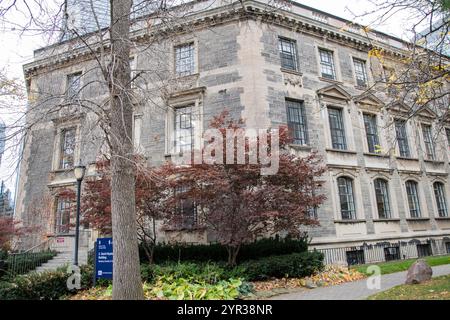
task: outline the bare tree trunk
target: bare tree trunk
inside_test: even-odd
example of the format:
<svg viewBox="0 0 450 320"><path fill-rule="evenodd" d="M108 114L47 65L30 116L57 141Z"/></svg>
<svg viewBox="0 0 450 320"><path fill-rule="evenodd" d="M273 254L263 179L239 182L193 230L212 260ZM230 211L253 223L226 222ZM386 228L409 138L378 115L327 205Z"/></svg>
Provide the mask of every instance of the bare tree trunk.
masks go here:
<svg viewBox="0 0 450 320"><path fill-rule="evenodd" d="M113 263L113 299L143 299L143 291L140 273L136 218L135 211L135 173L133 159L132 126L133 107L130 95L131 91L130 78L130 66L129 62L130 46L129 32L130 24L130 13L132 4L132 0L111 0L111 24L110 28L111 38L111 59L109 83L111 114L111 163L112 167L111 188L111 198L113 249L114 254Z"/></svg>
<svg viewBox="0 0 450 320"><path fill-rule="evenodd" d="M240 249L240 245L237 245L233 246L227 246L228 256L228 266L229 266L233 267L237 265L237 257Z"/></svg>

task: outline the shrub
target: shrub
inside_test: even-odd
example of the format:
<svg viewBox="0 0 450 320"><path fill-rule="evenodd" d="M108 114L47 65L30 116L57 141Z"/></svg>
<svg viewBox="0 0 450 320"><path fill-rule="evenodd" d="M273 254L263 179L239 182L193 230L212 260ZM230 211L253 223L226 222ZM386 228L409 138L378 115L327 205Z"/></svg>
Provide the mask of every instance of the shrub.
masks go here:
<svg viewBox="0 0 450 320"><path fill-rule="evenodd" d="M72 291L67 288L67 281L69 274L63 269L57 269L59 270L39 273L34 272L27 275L20 275L7 282L0 282L0 300L50 300L59 299L64 296L76 293L75 289ZM83 266L81 269L81 289L85 289L92 286L92 266Z"/></svg>
<svg viewBox="0 0 450 320"><path fill-rule="evenodd" d="M165 275L157 278L155 283L150 286L146 285L144 286L144 290L149 297L166 298L172 300L229 300L236 299L240 294L239 288L241 287L243 283L241 279L236 279L222 280L215 283L209 283L205 281L193 281L192 279L178 278L171 275Z"/></svg>
<svg viewBox="0 0 450 320"><path fill-rule="evenodd" d="M244 270L243 272L246 279L250 281L263 280L274 277L275 278L279 278L288 277L297 278L309 276L323 269L323 254L317 251L310 252L296 253L287 255L273 256L257 260L253 260L245 262L241 266Z"/></svg>
<svg viewBox="0 0 450 320"><path fill-rule="evenodd" d="M57 253L53 251L46 251L44 252L33 253L19 254L13 254L9 255L5 261L6 262L5 266L5 270L14 272L15 275L24 274L28 273L49 260L53 258Z"/></svg>
<svg viewBox="0 0 450 320"><path fill-rule="evenodd" d="M158 244L154 250L154 263L177 262L193 261L198 262L220 262L227 261L228 255L226 248L219 244L193 245L177 244L173 245L165 244ZM276 238L267 238L256 241L253 243L243 245L240 250L238 257L238 262L252 260L270 256L304 252L307 251L308 241L307 236L298 239L274 237ZM141 262L148 262L141 245L140 252Z"/></svg>
<svg viewBox="0 0 450 320"><path fill-rule="evenodd" d="M230 268L224 264L212 263L179 263L175 264L154 265L141 265L141 271L142 279L147 282L153 282L157 278L161 276L171 276L175 278L183 278L192 281L197 281L209 283L215 283L221 280L227 280L231 278L240 278L244 273L242 267Z"/></svg>

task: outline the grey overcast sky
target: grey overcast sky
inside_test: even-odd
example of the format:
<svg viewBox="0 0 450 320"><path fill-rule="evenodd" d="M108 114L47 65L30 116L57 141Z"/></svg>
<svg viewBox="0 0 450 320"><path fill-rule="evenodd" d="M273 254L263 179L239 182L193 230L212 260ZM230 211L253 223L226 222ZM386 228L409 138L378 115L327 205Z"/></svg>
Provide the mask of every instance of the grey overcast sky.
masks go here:
<svg viewBox="0 0 450 320"><path fill-rule="evenodd" d="M11 30L10 26L0 23L0 42L1 46L0 65L0 69L6 72L9 77L23 80L22 65L32 60L34 50L47 44L44 37L37 35L21 34ZM360 14L374 7L368 0L298 0L298 2L325 12L333 13L333 15L352 20L354 15L351 13ZM6 154L0 169L0 180L4 180L8 187L14 192L15 182L15 174L13 174L14 162L13 156ZM405 31L407 27L403 25L401 19L396 19L395 21L385 25L375 28L381 31L392 34L398 37L405 38ZM21 20L25 21L25 16L18 14L13 18L14 22L20 24ZM2 109L0 115L7 124L11 115L5 113ZM370 22L367 18L356 22L366 25ZM62 0L49 0L46 4L55 3L61 3ZM2 1L0 0L0 8Z"/></svg>

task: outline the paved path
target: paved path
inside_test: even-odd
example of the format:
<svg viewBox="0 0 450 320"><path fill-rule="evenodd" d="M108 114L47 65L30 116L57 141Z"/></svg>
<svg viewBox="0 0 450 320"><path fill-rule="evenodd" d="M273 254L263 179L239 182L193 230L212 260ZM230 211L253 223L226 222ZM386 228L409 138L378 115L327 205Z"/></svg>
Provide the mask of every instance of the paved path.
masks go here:
<svg viewBox="0 0 450 320"><path fill-rule="evenodd" d="M273 300L356 300L365 299L369 296L391 288L395 286L403 284L406 278L407 271L395 273L381 276L381 284L380 289L375 289L371 290L367 288L367 279L350 282L339 285L327 287L321 287L313 289L302 290L302 291L279 295L271 298ZM433 267L433 277L450 274L450 264Z"/></svg>

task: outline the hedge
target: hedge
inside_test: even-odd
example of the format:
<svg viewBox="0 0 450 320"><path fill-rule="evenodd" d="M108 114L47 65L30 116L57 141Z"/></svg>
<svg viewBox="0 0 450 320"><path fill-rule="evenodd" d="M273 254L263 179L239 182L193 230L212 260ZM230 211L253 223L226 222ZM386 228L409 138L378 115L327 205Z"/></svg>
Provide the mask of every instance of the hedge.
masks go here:
<svg viewBox="0 0 450 320"><path fill-rule="evenodd" d="M67 280L70 275L63 269L57 269L59 270L39 273L34 272L27 275L20 275L7 282L0 282L0 300L53 300L62 298L62 297L76 293L75 289L72 291L67 288ZM92 266L83 266L81 269L81 289L86 289L92 286L93 271Z"/></svg>
<svg viewBox="0 0 450 320"><path fill-rule="evenodd" d="M199 244L193 245L177 244L173 245L167 244L158 244L154 250L154 263L179 262L186 262L190 261L195 262L220 262L227 261L228 255L226 248L220 244ZM304 237L299 239L285 238L276 237L262 239L250 244L244 244L239 251L238 259L238 263L270 256L306 252L308 245L308 238ZM140 249L140 255L141 263L148 263L147 259L141 244Z"/></svg>
<svg viewBox="0 0 450 320"><path fill-rule="evenodd" d="M33 270L37 267L43 264L54 257L57 253L53 251L46 251L44 252L35 253L19 254L11 254L1 263L2 267L0 267L0 277L7 275L8 271L13 267L16 274L25 274Z"/></svg>
<svg viewBox="0 0 450 320"><path fill-rule="evenodd" d="M262 259L246 261L239 266L243 269L243 276L249 281L266 280L272 278L299 278L309 276L323 269L323 254L317 251L296 253L287 255L273 256Z"/></svg>

